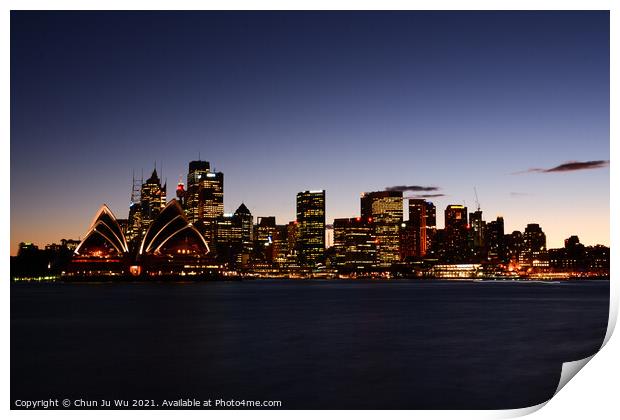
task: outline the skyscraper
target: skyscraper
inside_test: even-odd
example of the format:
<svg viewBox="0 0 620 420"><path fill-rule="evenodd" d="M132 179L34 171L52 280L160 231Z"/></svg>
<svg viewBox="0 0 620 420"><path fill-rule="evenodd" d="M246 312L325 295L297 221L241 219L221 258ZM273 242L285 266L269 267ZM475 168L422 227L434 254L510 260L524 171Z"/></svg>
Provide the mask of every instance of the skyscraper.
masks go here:
<svg viewBox="0 0 620 420"><path fill-rule="evenodd" d="M473 251L474 255L480 258L483 254L485 246L485 240L486 222L482 218L482 211L478 209L478 210L472 213L469 213L469 246Z"/></svg>
<svg viewBox="0 0 620 420"><path fill-rule="evenodd" d="M426 218L425 216L426 223L426 255L432 254L433 247L433 243L435 239L437 229L436 222L436 206L432 202L426 201Z"/></svg>
<svg viewBox="0 0 620 420"><path fill-rule="evenodd" d="M406 256L423 257L427 254L427 248L429 245L427 237L427 225L428 227L427 217L429 212L429 208L428 204L432 204L423 199L409 199L409 221L407 225L410 229L413 236L414 244L411 254Z"/></svg>
<svg viewBox="0 0 620 420"><path fill-rule="evenodd" d="M237 219L238 219L241 226L242 244L242 263L246 264L252 252L253 242L253 217L250 211L243 202L237 209L234 214Z"/></svg>
<svg viewBox="0 0 620 420"><path fill-rule="evenodd" d="M376 246L374 238L372 224L369 219L363 219L362 217L355 218L334 219L334 245L336 266L340 272L367 272L372 270L375 264L376 258Z"/></svg>
<svg viewBox="0 0 620 420"><path fill-rule="evenodd" d="M495 221L490 221L486 227L486 240L487 256L488 260L495 262L505 262L507 246L504 232L504 217L498 216ZM517 240L512 247L513 249L517 249L516 253L516 257L518 260L518 254L520 249Z"/></svg>
<svg viewBox="0 0 620 420"><path fill-rule="evenodd" d="M464 262L468 256L468 248L467 243L468 235L467 212L467 207L460 205L448 205L445 211L445 248L447 260L451 262Z"/></svg>
<svg viewBox="0 0 620 420"><path fill-rule="evenodd" d="M202 181L210 171L210 167L209 162L203 161L191 161L189 164L189 169L187 177L187 189L185 194L186 208L186 214L190 222L196 224L200 219L202 215L200 211L200 204L201 192L203 185Z"/></svg>
<svg viewBox="0 0 620 420"><path fill-rule="evenodd" d="M242 237L241 226L240 224L233 214L225 214L216 221L216 232L215 239L217 260L221 263L226 264L228 268L234 268L236 264L236 259L242 248Z"/></svg>
<svg viewBox="0 0 620 420"><path fill-rule="evenodd" d="M534 223L526 225L523 235L523 248L525 263L530 264L542 254L546 249L546 236L539 225Z"/></svg>
<svg viewBox="0 0 620 420"><path fill-rule="evenodd" d="M214 244L215 229L216 221L223 216L224 210L224 197L223 173L211 171L209 162L205 161L193 161L189 163L189 170L187 180L187 190L185 194L186 206L186 213L190 222L196 225L203 235L210 246Z"/></svg>
<svg viewBox="0 0 620 420"><path fill-rule="evenodd" d="M141 236L143 236L146 232L151 223L155 220L161 211L166 205L166 186L162 186L155 168L151 176L151 177L142 184L140 195L141 211Z"/></svg>
<svg viewBox="0 0 620 420"><path fill-rule="evenodd" d="M234 214L225 214L221 217L217 219L216 226L217 226L216 233L217 255L219 261L227 264L231 268L242 268L246 266L249 261L252 249L252 224L253 218L246 206L242 203Z"/></svg>
<svg viewBox="0 0 620 420"><path fill-rule="evenodd" d="M273 263L277 266L283 267L287 263L288 253L288 225L276 225L273 238L273 248L272 252L273 258Z"/></svg>
<svg viewBox="0 0 620 420"><path fill-rule="evenodd" d="M142 219L141 200L140 198L143 180L137 180L133 175L132 182L132 187L126 233L126 238L130 245L130 249L134 249L142 234Z"/></svg>
<svg viewBox="0 0 620 420"><path fill-rule="evenodd" d="M299 227L299 223L295 220L288 223L287 228L287 251L288 255L296 258L298 251Z"/></svg>
<svg viewBox="0 0 620 420"><path fill-rule="evenodd" d="M420 257L420 228L413 220L408 220L401 223L400 236L400 255L401 261L408 261Z"/></svg>
<svg viewBox="0 0 620 420"><path fill-rule="evenodd" d="M323 260L325 248L325 190L318 191L304 191L297 194L296 210L299 233L297 246L299 250L298 255L299 264L303 267L314 267Z"/></svg>
<svg viewBox="0 0 620 420"><path fill-rule="evenodd" d="M266 217L257 217L257 223L254 227L254 250L255 260L260 262L273 263L274 257L274 242L276 235L276 220L275 216L268 216Z"/></svg>
<svg viewBox="0 0 620 420"><path fill-rule="evenodd" d="M392 265L400 260L400 230L403 219L403 200L402 191L379 191L364 193L361 197L361 216L363 219L370 220L373 225L374 233L377 249L376 254L377 262L377 266L381 268L390 268Z"/></svg>

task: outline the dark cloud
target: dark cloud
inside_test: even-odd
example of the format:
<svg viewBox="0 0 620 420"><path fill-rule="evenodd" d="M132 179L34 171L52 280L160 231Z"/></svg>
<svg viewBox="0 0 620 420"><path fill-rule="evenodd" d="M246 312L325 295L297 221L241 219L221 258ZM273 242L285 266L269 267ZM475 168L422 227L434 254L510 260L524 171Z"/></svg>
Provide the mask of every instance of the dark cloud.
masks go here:
<svg viewBox="0 0 620 420"><path fill-rule="evenodd" d="M447 195L445 194L440 193L436 194L419 194L406 197L404 197L408 199L412 198L414 199L423 198L433 198L444 197Z"/></svg>
<svg viewBox="0 0 620 420"><path fill-rule="evenodd" d="M603 168L609 165L609 160L596 160L594 161L573 161L567 162L551 168L546 169L542 168L533 168L523 171L517 172L514 174L533 173L547 173L568 172L582 170Z"/></svg>
<svg viewBox="0 0 620 420"><path fill-rule="evenodd" d="M405 185L396 185L398 186L394 186L386 187L385 190L388 191L401 191L420 192L437 191L441 188L433 186Z"/></svg>

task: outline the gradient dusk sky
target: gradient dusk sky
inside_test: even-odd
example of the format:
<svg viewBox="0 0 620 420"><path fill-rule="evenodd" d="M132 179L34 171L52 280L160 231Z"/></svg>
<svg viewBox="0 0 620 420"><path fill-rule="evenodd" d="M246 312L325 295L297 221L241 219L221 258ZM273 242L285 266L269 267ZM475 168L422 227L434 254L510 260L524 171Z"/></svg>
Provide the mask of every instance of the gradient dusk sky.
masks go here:
<svg viewBox="0 0 620 420"><path fill-rule="evenodd" d="M188 162L200 156L225 175L225 212L233 212L243 200L255 217L275 215L281 225L295 218L295 193L308 189L326 189L327 224L335 218L359 215L359 193L398 185L436 187L432 192L405 192L405 196L435 193L439 227L443 227L443 211L448 204L465 204L473 211L475 185L486 221L503 214L507 233L535 222L547 233L547 247L560 247L566 237L576 233L584 244L609 244L609 12L522 12L11 12L11 254L15 254L19 241L32 241L40 245L83 236L100 204L107 203L119 219L127 217L133 171L149 176L156 161L168 183L168 198L172 198L179 177L186 178ZM572 161L584 163L551 169Z"/></svg>

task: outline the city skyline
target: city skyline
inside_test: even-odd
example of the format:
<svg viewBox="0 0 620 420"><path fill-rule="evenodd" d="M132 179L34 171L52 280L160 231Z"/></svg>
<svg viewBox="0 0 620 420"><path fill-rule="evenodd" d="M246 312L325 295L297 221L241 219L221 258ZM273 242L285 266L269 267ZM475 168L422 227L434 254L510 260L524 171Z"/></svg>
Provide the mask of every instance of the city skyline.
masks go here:
<svg viewBox="0 0 620 420"><path fill-rule="evenodd" d="M405 197L425 196L438 208L437 226L444 226L443 209L450 204L464 204L475 211L474 186L486 221L503 215L507 232L523 229L528 223L539 223L545 231L549 247L560 247L567 237L577 233L583 243L609 245L609 16L607 12L355 13L105 13L101 14L13 12L11 44L11 256L21 240L43 244L83 235L94 211L106 202L118 218L127 217L132 171L150 174L152 161L162 162L170 200L179 177L186 179L186 162L201 157L226 175L224 211L231 214L243 201L255 216L275 216L280 225L295 219L295 193L306 190L326 189L326 221L359 215L359 194L403 187ZM149 28L167 22L165 36Z"/></svg>
<svg viewBox="0 0 620 420"><path fill-rule="evenodd" d="M409 221L408 212L411 201L424 201L433 205L437 208L437 228L445 228L444 210L453 206L464 207L468 212L481 211L483 218L490 222L499 217L506 219L503 214L499 213L494 216L485 211L483 207L477 208L477 193L475 185L472 191L474 195L474 203L453 203L448 199L439 200L434 192L439 188L407 185L389 187L381 191L367 191L359 193L361 198L368 194L401 192L402 210L403 221ZM248 206L257 224L259 218L274 217L279 226L298 221L294 213L291 218L280 217L272 213L264 215L259 215L254 212L250 203L243 201L236 205L228 205L224 200L225 205L223 215L233 215L235 210L227 211L231 207L237 208L241 205ZM11 256L16 255L21 242L33 243L42 246L56 243L63 239L84 239L82 233L87 232L86 227L79 236L56 234L57 239L46 242L40 242L25 240L21 240L15 243L11 242ZM178 199L174 191L180 181L186 187L187 173L183 176L180 176L177 182L170 184L167 189L169 191L164 203L168 203L174 199ZM359 208L359 201L357 201L357 210L352 214L339 217L328 218L326 210L326 225L332 225L335 220L342 219L364 217L363 210ZM152 175L148 178L142 174L140 178L134 176L135 183L141 180L140 184L149 185L149 182L154 175L160 177L162 185L167 184L167 180L157 173L157 164L155 163ZM524 225L511 228L512 224L507 221L506 226L506 233L523 230L523 228L532 223L543 225L534 216L525 218L529 221ZM548 247L562 247L566 239L574 234L584 237L583 233L567 228L565 237L559 241L557 246L552 245L546 230ZM128 206L125 213L118 213L102 200L98 208L104 205L109 208L118 219L128 219L130 206ZM328 192L325 190L305 191L314 192L322 191L325 195L325 207L328 208ZM600 242L590 243L583 241L586 245L600 245L609 246L609 244ZM88 218L83 221L78 221L77 224L89 225ZM599 168L608 165L608 161L597 164ZM415 191L421 194L407 195L406 191ZM437 205L438 200L447 203L444 207ZM563 165L577 164L581 165L584 163L568 162ZM540 169L532 169L527 172L536 172ZM210 162L205 161L208 167ZM438 223L441 219L443 224ZM293 199L293 206L296 201Z"/></svg>

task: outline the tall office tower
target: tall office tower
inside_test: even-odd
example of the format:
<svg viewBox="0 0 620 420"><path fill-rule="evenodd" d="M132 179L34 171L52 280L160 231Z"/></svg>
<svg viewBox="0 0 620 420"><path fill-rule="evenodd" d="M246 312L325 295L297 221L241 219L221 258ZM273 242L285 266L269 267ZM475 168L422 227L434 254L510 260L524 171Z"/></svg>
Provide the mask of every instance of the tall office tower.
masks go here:
<svg viewBox="0 0 620 420"><path fill-rule="evenodd" d="M482 211L478 209L478 210L472 213L469 213L469 223L470 227L469 234L469 245L472 250L474 255L478 257L482 257L484 252L485 246L485 238L486 222L482 218Z"/></svg>
<svg viewBox="0 0 620 420"><path fill-rule="evenodd" d="M345 262L345 244L346 232L350 219L346 218L339 218L333 220L334 238L334 264L339 268L343 266Z"/></svg>
<svg viewBox="0 0 620 420"><path fill-rule="evenodd" d="M219 262L225 264L230 268L236 268L237 256L241 253L243 242L241 225L238 219L232 214L225 214L216 220L216 226L215 242L216 244L215 253Z"/></svg>
<svg viewBox="0 0 620 420"><path fill-rule="evenodd" d="M421 199L409 199L409 221L404 224L407 232L403 237L405 239L404 242L408 244L408 249L412 243L414 247L401 254L408 257L424 257L427 252L428 243L427 236L427 216L429 212L428 201ZM410 238L409 241L405 238Z"/></svg>
<svg viewBox="0 0 620 420"><path fill-rule="evenodd" d="M298 260L301 267L313 267L322 261L325 250L325 190L318 191L304 191L297 194L296 210L299 233L298 244Z"/></svg>
<svg viewBox="0 0 620 420"><path fill-rule="evenodd" d="M252 250L252 226L253 219L251 214L247 207L242 203L234 214L225 214L216 220L216 234L215 239L217 256L220 262L225 263L231 268L243 268L249 261Z"/></svg>
<svg viewBox="0 0 620 420"><path fill-rule="evenodd" d="M427 258L435 259L441 261L446 261L445 232L445 229L435 229L433 240L431 246L427 251Z"/></svg>
<svg viewBox="0 0 620 420"><path fill-rule="evenodd" d="M241 263L246 264L249 258L252 253L253 245L253 217L251 213L243 202L237 209L234 214L237 219L238 219L241 226L242 240L242 250Z"/></svg>
<svg viewBox="0 0 620 420"><path fill-rule="evenodd" d="M273 241L273 250L272 248L273 263L279 266L282 266L287 263L288 249L288 225L276 225L274 232Z"/></svg>
<svg viewBox="0 0 620 420"><path fill-rule="evenodd" d="M400 236L400 255L401 261L409 261L418 258L421 246L420 242L421 238L421 230L418 224L415 221L409 220L401 223Z"/></svg>
<svg viewBox="0 0 620 420"><path fill-rule="evenodd" d="M361 199L361 218L372 221L377 248L376 252L377 264L378 268L389 268L400 260L400 231L403 220L403 200L402 191L381 191L377 192L370 192L362 194Z"/></svg>
<svg viewBox="0 0 620 420"><path fill-rule="evenodd" d="M298 251L299 226L297 221L290 221L287 226L287 251L289 256L296 256Z"/></svg>
<svg viewBox="0 0 620 420"><path fill-rule="evenodd" d="M189 171L187 177L187 188L185 196L186 206L185 212L188 218L189 222L196 224L200 219L202 215L200 202L201 200L201 191L204 186L202 182L210 171L210 166L209 162L203 161L191 161L189 164Z"/></svg>
<svg viewBox="0 0 620 420"><path fill-rule="evenodd" d="M339 271L348 273L355 272L366 272L370 271L374 268L376 259L376 246L373 231L373 225L369 219L359 218L343 218L334 220L334 239L335 263Z"/></svg>
<svg viewBox="0 0 620 420"><path fill-rule="evenodd" d="M274 259L274 241L276 234L276 220L275 216L271 216L267 217L257 217L257 223L254 227L254 255L256 260L263 262L272 263Z"/></svg>
<svg viewBox="0 0 620 420"><path fill-rule="evenodd" d="M533 260L538 259L543 252L546 251L546 236L538 224L528 224L524 230L523 239L523 243L525 258L525 263L531 264Z"/></svg>
<svg viewBox="0 0 620 420"><path fill-rule="evenodd" d="M126 237L131 250L133 250L141 237L142 229L141 203L140 196L143 180L137 180L134 175L132 179L132 189L129 208Z"/></svg>
<svg viewBox="0 0 620 420"><path fill-rule="evenodd" d="M486 226L486 240L487 260L495 262L504 262L506 258L506 244L504 230L504 217L498 216L495 221L490 221Z"/></svg>
<svg viewBox="0 0 620 420"><path fill-rule="evenodd" d="M468 235L467 212L467 207L460 205L448 205L445 211L445 249L446 253L445 258L450 262L465 262L468 257L468 247L467 243Z"/></svg>
<svg viewBox="0 0 620 420"><path fill-rule="evenodd" d="M186 213L190 222L196 225L203 235L210 247L214 242L216 220L224 214L224 186L223 173L211 171L209 162L203 161L193 161L189 163L189 170L187 179L186 204Z"/></svg>
<svg viewBox="0 0 620 420"><path fill-rule="evenodd" d="M518 262L522 260L523 246L523 234L519 231L514 230L511 234L504 235L504 240L506 260L508 262ZM489 244L489 259L492 259L491 249ZM490 222L489 225L494 222Z"/></svg>
<svg viewBox="0 0 620 420"><path fill-rule="evenodd" d="M140 196L141 196L141 237L145 234L150 224L154 221L161 211L166 205L166 186L162 186L155 168L151 176L144 184L142 184Z"/></svg>
<svg viewBox="0 0 620 420"><path fill-rule="evenodd" d="M426 223L426 254L429 254L431 252L432 246L436 233L436 209L435 205L431 202L426 201L426 218L425 216Z"/></svg>

